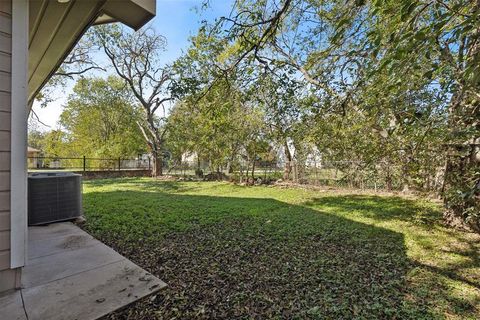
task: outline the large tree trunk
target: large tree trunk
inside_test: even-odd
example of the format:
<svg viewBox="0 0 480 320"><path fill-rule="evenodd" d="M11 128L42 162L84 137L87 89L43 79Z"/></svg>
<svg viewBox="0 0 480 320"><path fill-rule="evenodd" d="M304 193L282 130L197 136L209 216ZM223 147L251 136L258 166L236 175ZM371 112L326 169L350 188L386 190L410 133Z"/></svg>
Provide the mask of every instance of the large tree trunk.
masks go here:
<svg viewBox="0 0 480 320"><path fill-rule="evenodd" d="M254 154L252 165L252 178L254 184L255 178L255 161L256 157Z"/></svg>
<svg viewBox="0 0 480 320"><path fill-rule="evenodd" d="M292 169L292 156L288 146L288 142L285 140L284 146L285 152L284 150L285 156L285 165L284 169L283 180L289 180Z"/></svg>
<svg viewBox="0 0 480 320"><path fill-rule="evenodd" d="M153 120L149 119L151 121L142 123L137 120L137 124L142 133L145 140L150 150L151 150L152 166L151 171L152 177L157 177L163 175L163 156L162 149L163 141L162 136L154 126ZM142 125L145 124L145 127Z"/></svg>
<svg viewBox="0 0 480 320"><path fill-rule="evenodd" d="M152 177L156 177L164 175L163 174L163 160L162 155L157 153L158 152L154 152L153 154L152 152L152 158L153 162L152 169Z"/></svg>
<svg viewBox="0 0 480 320"><path fill-rule="evenodd" d="M463 92L454 98L450 112L450 122L451 134L453 142L446 146L447 154L447 164L445 169L444 182L442 193L446 207L445 218L449 223L456 224L460 222L464 223L476 231L480 233L480 221L479 217L480 211L480 136L480 104L472 93Z"/></svg>
<svg viewBox="0 0 480 320"><path fill-rule="evenodd" d="M195 175L198 177L203 177L203 172L201 168L201 159L199 154L197 152L197 160L196 164Z"/></svg>
<svg viewBox="0 0 480 320"><path fill-rule="evenodd" d="M475 231L480 232L480 219L477 217L480 212L480 179L478 174L480 171L480 155L477 148L479 144L473 143L471 144L461 144L449 146L450 152L448 156L447 164L445 174L444 188L443 195L446 208L444 216L447 222L454 225L465 224Z"/></svg>
<svg viewBox="0 0 480 320"><path fill-rule="evenodd" d="M480 232L480 152L480 103L477 96L480 91L480 82L477 77L467 77L467 70L472 69L478 74L478 62L480 58L480 28L476 27L464 40L459 50L458 62L457 67L463 71L462 76L459 80L456 90L452 97L451 105L449 109L450 143L447 147L447 161L443 191L443 195L446 208L445 217L447 221L453 218L460 220L478 232ZM478 14L480 7L480 0L477 0L473 10L472 14Z"/></svg>
<svg viewBox="0 0 480 320"><path fill-rule="evenodd" d="M410 190L410 181L409 176L410 178L409 162L410 164L411 159L407 159L409 160L404 161L401 169L402 173L402 192L404 193L408 193Z"/></svg>
<svg viewBox="0 0 480 320"><path fill-rule="evenodd" d="M305 148L304 141L296 141L298 142L294 143L295 147L295 167L296 177L295 177L298 183L305 183L306 159L306 152Z"/></svg>
<svg viewBox="0 0 480 320"><path fill-rule="evenodd" d="M393 188L392 179L393 181L392 174L391 165L388 161L386 164L385 171L386 172L385 179L385 183L387 191L391 192Z"/></svg>

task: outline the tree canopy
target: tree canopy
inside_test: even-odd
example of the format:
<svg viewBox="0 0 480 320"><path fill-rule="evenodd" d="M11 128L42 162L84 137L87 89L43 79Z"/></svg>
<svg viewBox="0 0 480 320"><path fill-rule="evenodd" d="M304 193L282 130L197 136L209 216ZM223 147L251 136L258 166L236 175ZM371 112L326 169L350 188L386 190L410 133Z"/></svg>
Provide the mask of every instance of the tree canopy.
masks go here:
<svg viewBox="0 0 480 320"><path fill-rule="evenodd" d="M479 105L480 63L480 2L464 0L438 1L410 0L343 1L323 0L288 0L258 1L244 0L235 2L230 15L204 24L192 41L191 47L177 64L182 79L180 87L184 102L206 100L221 87L231 87L242 94L244 103L262 111L269 143L283 149L286 158L304 162L304 155L312 145L321 152L324 161L344 161L388 175L395 171L400 189L435 190L442 192L448 210L466 221L479 217L480 169L480 110Z"/></svg>
<svg viewBox="0 0 480 320"><path fill-rule="evenodd" d="M60 123L68 135L68 148L70 155L77 156L87 155L91 157L108 158L113 158L138 155L146 150L139 128L131 123L140 117L131 94L119 77L111 76L106 79L98 78L84 78L78 81L74 87L73 92L69 97L60 117Z"/></svg>
<svg viewBox="0 0 480 320"><path fill-rule="evenodd" d="M181 57L171 66L162 65L161 56L166 39L149 27L134 33L117 26L97 26L85 42L103 52L119 78L80 80L61 118L66 131L78 140L75 150L91 149L101 153L130 153L139 145L138 135L142 137L155 162L155 175L162 173L163 155L167 150L177 162L186 154L197 154L197 161L206 160L212 171L254 169L257 160L281 158L284 169L283 179L292 179L292 162L301 181L310 155L319 155L323 166L331 164L352 180L363 174L382 178L387 189L439 193L444 199L448 215L456 217L479 229L480 203L480 0L239 0L234 2L230 15L204 22ZM104 150L99 146L109 140L109 146Z"/></svg>

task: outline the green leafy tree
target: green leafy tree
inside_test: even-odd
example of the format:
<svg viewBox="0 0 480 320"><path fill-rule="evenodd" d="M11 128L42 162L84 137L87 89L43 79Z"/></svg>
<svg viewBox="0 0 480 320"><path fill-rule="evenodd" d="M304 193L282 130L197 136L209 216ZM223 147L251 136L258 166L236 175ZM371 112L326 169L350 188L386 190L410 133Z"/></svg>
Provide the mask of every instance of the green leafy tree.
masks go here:
<svg viewBox="0 0 480 320"><path fill-rule="evenodd" d="M480 120L480 98L478 94L480 87L480 2L464 0L446 1L399 1L378 1L373 4L371 14L377 16L379 22L372 27L375 49L379 56L379 68L372 73L385 69L393 75L392 82L406 74L419 75L416 82L425 86L439 87L445 94L447 102L445 112L448 119L448 127L444 134L445 147L443 153L447 161L443 194L447 209L447 217L459 217L480 231Z"/></svg>
<svg viewBox="0 0 480 320"><path fill-rule="evenodd" d="M311 136L310 140L331 159L358 160L376 170L375 162L387 163L386 167L399 167L398 175L404 188L431 188L429 181L443 162L447 161L443 194L448 211L479 229L480 167L479 107L480 59L480 1L463 0L431 1L424 0L328 1L289 0L259 1L235 1L231 14L203 27L201 31L222 45L215 57L209 60L212 79L203 87L208 89L220 78L229 80L242 73L257 77L265 72L277 76L283 72L292 80L310 89L296 94L296 98L309 100L310 104L298 117L302 125L297 127L291 119L286 121L300 137ZM273 101L278 92L266 89ZM290 68L294 72L284 72Z"/></svg>
<svg viewBox="0 0 480 320"><path fill-rule="evenodd" d="M67 157L72 155L69 146L69 138L68 133L60 129L56 129L50 131L45 134L43 138L41 143L43 152L45 156L53 158L60 157Z"/></svg>
<svg viewBox="0 0 480 320"><path fill-rule="evenodd" d="M184 152L196 153L198 157L208 160L213 171L217 171L221 168L227 168L227 171L245 161L250 165L254 167L254 161L264 148L260 147L263 143L262 137L264 133L263 115L258 105L247 99L248 93L235 86L239 83L218 81L213 87L206 91L202 99L198 99L198 95L194 93L185 96L173 109L169 121L169 136L174 149Z"/></svg>
<svg viewBox="0 0 480 320"><path fill-rule="evenodd" d="M135 105L129 90L124 84L123 80L118 77L111 76L106 79L98 78L84 78L78 81L73 89L73 93L69 96L60 118L60 123L69 135L69 148L76 157L86 155L91 157L114 158L138 155L146 150L142 134L135 121L140 117L138 109Z"/></svg>
<svg viewBox="0 0 480 320"><path fill-rule="evenodd" d="M92 41L105 55L116 73L125 83L130 90L133 97L141 108L140 117L135 120L148 147L153 159L152 176L162 175L165 137L167 132L167 116L165 103L173 100L170 86L171 80L171 71L169 67L162 64L161 53L165 50L166 39L150 28L143 29L134 32L118 25L105 25L94 28L90 37Z"/></svg>

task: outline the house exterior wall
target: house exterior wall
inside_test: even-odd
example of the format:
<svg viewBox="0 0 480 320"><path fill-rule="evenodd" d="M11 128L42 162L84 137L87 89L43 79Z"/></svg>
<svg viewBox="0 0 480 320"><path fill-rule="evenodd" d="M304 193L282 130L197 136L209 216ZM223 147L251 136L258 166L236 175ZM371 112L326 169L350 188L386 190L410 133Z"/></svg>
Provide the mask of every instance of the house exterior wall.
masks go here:
<svg viewBox="0 0 480 320"><path fill-rule="evenodd" d="M23 118L26 111L26 99L18 99L19 95L26 95L26 71L25 66L17 67L26 64L26 60L18 59L21 54L26 55L26 44L21 41L25 37L27 25L24 19L13 19L27 16L28 8L26 0L21 0L15 3L11 0L1 0L0 5L0 292L19 287L20 283L21 268L24 264L24 250L17 251L15 247L24 246L25 242L23 229L19 225L26 217L26 198L22 193L23 201L18 205L16 200L25 186L23 182L26 178L26 170L19 170L15 161L22 160L19 150L22 146L12 148L12 145L17 145L18 135L21 126L12 126L19 118ZM17 241L19 236L23 237L21 241Z"/></svg>
<svg viewBox="0 0 480 320"><path fill-rule="evenodd" d="M27 163L26 159L27 153L27 124L28 120L27 103L27 77L28 55L28 8L29 0L12 0L12 30L11 95L11 123L10 174L10 210L11 214L10 247L10 268L15 268L24 267L26 259L27 233Z"/></svg>
<svg viewBox="0 0 480 320"><path fill-rule="evenodd" d="M10 231L11 227L10 212L10 165L11 161L10 152L10 144L11 136L10 132L11 126L11 69L12 33L12 11L11 0L0 1L0 291L11 289L15 286L15 272L10 269Z"/></svg>

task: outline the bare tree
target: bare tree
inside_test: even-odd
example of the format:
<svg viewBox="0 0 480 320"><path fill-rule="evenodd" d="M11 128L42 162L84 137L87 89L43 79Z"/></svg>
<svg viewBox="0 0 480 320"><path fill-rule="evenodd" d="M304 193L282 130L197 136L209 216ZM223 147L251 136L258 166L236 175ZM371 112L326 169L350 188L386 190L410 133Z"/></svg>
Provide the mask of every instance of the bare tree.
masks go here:
<svg viewBox="0 0 480 320"><path fill-rule="evenodd" d="M83 37L76 45L50 79L35 97L35 100L43 107L54 100L54 90L66 86L68 80L72 80L91 71L106 71L94 58L93 51L94 53L94 43L86 37ZM37 117L34 110L30 109L31 113L31 116ZM29 104L31 107L34 101L30 101Z"/></svg>
<svg viewBox="0 0 480 320"><path fill-rule="evenodd" d="M145 29L135 32L125 29L117 25L107 25L94 28L92 37L106 55L117 74L124 80L141 107L144 115L137 123L151 152L153 161L152 176L162 175L163 157L162 147L164 142L166 131L166 116L165 103L173 99L169 92L171 80L171 76L169 68L162 65L160 59L161 52L165 50L166 39L150 28Z"/></svg>

